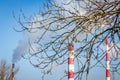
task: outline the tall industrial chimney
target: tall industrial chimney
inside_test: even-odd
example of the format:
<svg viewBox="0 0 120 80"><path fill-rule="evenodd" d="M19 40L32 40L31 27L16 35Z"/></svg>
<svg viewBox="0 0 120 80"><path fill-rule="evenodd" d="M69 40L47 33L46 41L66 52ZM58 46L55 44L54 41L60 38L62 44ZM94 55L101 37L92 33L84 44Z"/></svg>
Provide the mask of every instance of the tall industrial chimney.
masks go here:
<svg viewBox="0 0 120 80"><path fill-rule="evenodd" d="M74 48L73 44L69 44L68 47L69 54L68 61L68 80L74 80Z"/></svg>
<svg viewBox="0 0 120 80"><path fill-rule="evenodd" d="M15 64L12 64L12 80L14 80L14 70Z"/></svg>
<svg viewBox="0 0 120 80"><path fill-rule="evenodd" d="M106 39L106 80L110 80L111 79L110 70L110 60L109 51L109 47L108 36Z"/></svg>

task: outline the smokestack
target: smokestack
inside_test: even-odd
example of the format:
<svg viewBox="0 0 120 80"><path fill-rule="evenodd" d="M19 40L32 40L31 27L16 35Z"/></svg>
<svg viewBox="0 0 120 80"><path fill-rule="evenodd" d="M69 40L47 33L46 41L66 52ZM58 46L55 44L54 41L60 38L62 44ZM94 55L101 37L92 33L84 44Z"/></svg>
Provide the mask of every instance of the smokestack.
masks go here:
<svg viewBox="0 0 120 80"><path fill-rule="evenodd" d="M106 80L110 80L111 76L110 75L110 60L109 51L108 53L109 49L109 45L108 38L106 38Z"/></svg>
<svg viewBox="0 0 120 80"><path fill-rule="evenodd" d="M73 44L69 44L68 47L69 54L68 61L68 80L74 80L74 48Z"/></svg>
<svg viewBox="0 0 120 80"><path fill-rule="evenodd" d="M15 64L12 64L12 80L14 80L14 70Z"/></svg>

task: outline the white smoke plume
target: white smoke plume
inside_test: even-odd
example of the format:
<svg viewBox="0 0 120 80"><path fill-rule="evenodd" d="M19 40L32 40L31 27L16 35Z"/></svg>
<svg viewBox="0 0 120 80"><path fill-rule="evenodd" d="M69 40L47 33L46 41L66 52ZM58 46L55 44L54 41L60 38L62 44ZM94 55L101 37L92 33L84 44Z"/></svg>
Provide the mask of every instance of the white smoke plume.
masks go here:
<svg viewBox="0 0 120 80"><path fill-rule="evenodd" d="M44 30L40 30L36 28L40 26L39 22L38 24L37 22L43 19L44 18L40 15L38 15L34 17L32 22L34 22L30 24L29 23L29 27L31 31L31 33L27 31L25 31L23 32L24 38L24 39L19 41L18 45L14 51L13 54L12 62L14 63L20 60L21 56L24 56L26 54L24 53L29 53L30 52L34 54L34 53L38 51L38 44L35 43L35 40L39 39L39 36L43 34ZM70 10L74 12L74 11L73 7L77 7L79 10L79 5L77 3L79 2L73 1L73 3L68 4L70 5L64 5L70 2L68 1L70 0L63 1L65 0L57 1L59 0L54 0L58 5L62 5L65 9ZM53 33L52 33L47 32L47 35L45 36L50 37L51 33L53 35ZM47 40L41 40L45 42ZM81 12L79 12L81 15L82 10ZM36 23L34 23L35 21ZM35 29L32 29L33 28Z"/></svg>
<svg viewBox="0 0 120 80"><path fill-rule="evenodd" d="M12 63L16 63L19 59L20 61L21 56L22 56L26 53L28 49L28 45L27 42L23 41L25 40L20 40L17 47L16 48L13 53Z"/></svg>
<svg viewBox="0 0 120 80"><path fill-rule="evenodd" d="M35 36L35 32L33 36L33 34L26 31L24 33L24 40L20 40L17 47L16 48L13 53L12 63L15 63L20 60L22 56L23 56L27 53L28 54L29 53L33 54L38 51L38 49L37 51L38 46L35 42L34 44L36 37ZM37 33L36 36L38 35Z"/></svg>
<svg viewBox="0 0 120 80"><path fill-rule="evenodd" d="M37 50L38 48L38 44L35 43L35 41L38 37L40 34L40 33L39 29L34 29L32 30L31 27L34 28L38 26L38 24L31 24L33 25L29 26L32 31L30 32L26 31L23 32L23 37L24 39L19 41L18 44L18 45L14 51L13 54L12 59L12 63L15 63L20 60L22 56L23 56L27 53L32 53L33 54L39 50ZM36 17L32 20L35 21L37 18ZM36 16L39 18L41 17Z"/></svg>
<svg viewBox="0 0 120 80"><path fill-rule="evenodd" d="M79 15L85 15L85 12L87 11L83 10L84 9L79 6L83 6L86 5L79 0L54 0L55 3L59 6L65 8L65 10L67 10L73 12L74 12ZM77 10L77 11L76 12L76 10ZM68 17L68 14L67 15Z"/></svg>

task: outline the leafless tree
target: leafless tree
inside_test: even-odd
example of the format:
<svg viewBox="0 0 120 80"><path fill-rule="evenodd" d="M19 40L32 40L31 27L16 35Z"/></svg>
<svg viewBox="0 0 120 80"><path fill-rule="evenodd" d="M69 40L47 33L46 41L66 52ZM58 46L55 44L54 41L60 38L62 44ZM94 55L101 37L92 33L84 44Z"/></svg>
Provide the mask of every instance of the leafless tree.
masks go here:
<svg viewBox="0 0 120 80"><path fill-rule="evenodd" d="M0 63L0 80L12 80L12 74L11 76L12 72L11 66L9 66L5 60L2 60ZM15 75L17 73L19 69L17 67L15 70Z"/></svg>
<svg viewBox="0 0 120 80"><path fill-rule="evenodd" d="M89 71L98 67L103 69L105 70L106 69L105 58L105 40L108 36L110 47L109 51L111 58L110 64L111 68L111 74L119 74L120 76L120 56L119 58L120 52L120 0L69 0L58 2L55 0L44 7L45 10L39 14L34 16L34 20L33 18L29 18L23 15L24 21L19 18L18 22L19 22L22 28L22 31L27 31L31 33L31 34L36 32L38 31L40 32L39 36L37 36L35 41L34 42L34 43L39 45L39 46L35 52L36 53L31 52L31 49L34 50L31 45L31 48L29 52L29 57L27 57L27 58L33 66L37 67L45 71L44 74L47 73L51 72L54 66L58 66L67 63L68 53L67 47L69 43L73 43L75 47L75 69L76 67L75 76L75 80L80 80L84 79L83 76L86 75L86 80L88 80L89 76L87 75L91 72ZM33 58L37 60L38 61L34 62ZM67 73L65 73L65 76L67 76ZM31 42L29 39L29 43ZM111 75L112 77L115 75ZM65 77L61 78L62 79Z"/></svg>

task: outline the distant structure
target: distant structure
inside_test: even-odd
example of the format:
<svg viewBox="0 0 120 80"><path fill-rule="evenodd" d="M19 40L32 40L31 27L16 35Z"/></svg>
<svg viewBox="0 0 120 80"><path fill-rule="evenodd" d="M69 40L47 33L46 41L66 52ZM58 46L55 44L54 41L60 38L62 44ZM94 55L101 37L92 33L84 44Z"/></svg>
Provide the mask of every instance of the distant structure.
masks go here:
<svg viewBox="0 0 120 80"><path fill-rule="evenodd" d="M69 54L68 61L68 80L74 80L74 48L73 44L69 44L68 47Z"/></svg>
<svg viewBox="0 0 120 80"><path fill-rule="evenodd" d="M12 80L14 80L14 70L15 64L12 64Z"/></svg>

